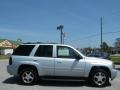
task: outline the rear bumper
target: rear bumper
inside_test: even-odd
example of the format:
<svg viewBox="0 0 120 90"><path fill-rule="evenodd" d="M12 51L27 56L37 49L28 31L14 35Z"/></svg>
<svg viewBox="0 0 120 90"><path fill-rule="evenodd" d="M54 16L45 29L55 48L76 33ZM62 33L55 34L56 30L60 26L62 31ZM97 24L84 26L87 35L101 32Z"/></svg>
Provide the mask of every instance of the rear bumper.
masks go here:
<svg viewBox="0 0 120 90"><path fill-rule="evenodd" d="M117 70L116 69L112 69L111 72L111 80L113 80L117 75Z"/></svg>
<svg viewBox="0 0 120 90"><path fill-rule="evenodd" d="M7 72L11 75L17 75L17 71L16 68L11 65L8 65L7 68Z"/></svg>

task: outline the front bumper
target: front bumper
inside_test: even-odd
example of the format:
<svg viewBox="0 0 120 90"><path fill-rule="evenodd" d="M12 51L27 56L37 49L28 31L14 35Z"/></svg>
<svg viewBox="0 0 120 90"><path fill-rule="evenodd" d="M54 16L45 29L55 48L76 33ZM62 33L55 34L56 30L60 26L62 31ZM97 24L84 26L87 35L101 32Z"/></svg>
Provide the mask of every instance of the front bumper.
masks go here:
<svg viewBox="0 0 120 90"><path fill-rule="evenodd" d="M112 69L111 72L111 80L113 80L117 75L117 70L116 69Z"/></svg>

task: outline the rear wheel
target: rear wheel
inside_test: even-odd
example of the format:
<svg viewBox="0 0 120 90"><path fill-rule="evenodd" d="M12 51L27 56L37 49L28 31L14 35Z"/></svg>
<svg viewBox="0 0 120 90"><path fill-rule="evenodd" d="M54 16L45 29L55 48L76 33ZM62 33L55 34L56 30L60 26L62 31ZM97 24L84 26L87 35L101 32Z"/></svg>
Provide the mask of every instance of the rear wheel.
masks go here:
<svg viewBox="0 0 120 90"><path fill-rule="evenodd" d="M37 80L37 72L33 69L23 69L20 73L20 77L23 84L30 85L36 84L35 83Z"/></svg>
<svg viewBox="0 0 120 90"><path fill-rule="evenodd" d="M94 70L90 76L90 80L92 84L93 85L98 87L102 87L108 84L109 82L109 76L107 72L103 70Z"/></svg>

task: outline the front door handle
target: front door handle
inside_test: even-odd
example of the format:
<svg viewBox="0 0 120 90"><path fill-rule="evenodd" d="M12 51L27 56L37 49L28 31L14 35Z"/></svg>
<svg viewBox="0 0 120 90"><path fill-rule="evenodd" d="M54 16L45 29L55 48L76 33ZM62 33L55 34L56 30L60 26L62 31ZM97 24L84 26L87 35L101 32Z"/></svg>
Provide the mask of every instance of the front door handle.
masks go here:
<svg viewBox="0 0 120 90"><path fill-rule="evenodd" d="M34 60L32 61L37 62L39 60Z"/></svg>
<svg viewBox="0 0 120 90"><path fill-rule="evenodd" d="M59 63L63 63L60 61L56 62Z"/></svg>

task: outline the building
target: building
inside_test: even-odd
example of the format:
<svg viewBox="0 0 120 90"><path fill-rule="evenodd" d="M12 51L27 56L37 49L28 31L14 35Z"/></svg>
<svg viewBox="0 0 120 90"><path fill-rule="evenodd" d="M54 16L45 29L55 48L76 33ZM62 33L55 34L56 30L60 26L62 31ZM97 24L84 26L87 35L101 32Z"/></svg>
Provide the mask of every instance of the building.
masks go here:
<svg viewBox="0 0 120 90"><path fill-rule="evenodd" d="M112 48L111 53L114 54L120 54L120 48Z"/></svg>
<svg viewBox="0 0 120 90"><path fill-rule="evenodd" d="M14 49L19 45L21 44L19 42L6 39L0 39L0 55L5 55L12 54Z"/></svg>

